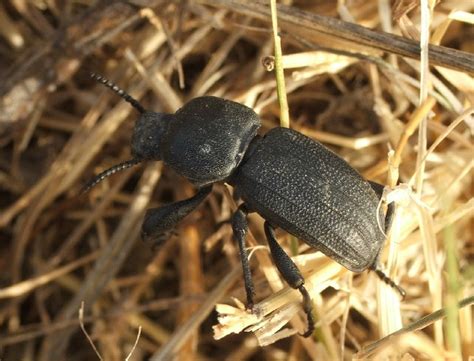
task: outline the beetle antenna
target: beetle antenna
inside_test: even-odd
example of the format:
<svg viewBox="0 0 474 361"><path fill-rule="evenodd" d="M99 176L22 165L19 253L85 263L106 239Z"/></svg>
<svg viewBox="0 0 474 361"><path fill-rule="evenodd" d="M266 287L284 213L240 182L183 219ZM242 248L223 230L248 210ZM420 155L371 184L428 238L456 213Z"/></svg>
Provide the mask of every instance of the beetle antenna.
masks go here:
<svg viewBox="0 0 474 361"><path fill-rule="evenodd" d="M381 270L378 268L375 267L371 268L382 281L398 291L402 298L403 300L406 296L406 292L402 287L397 284Z"/></svg>
<svg viewBox="0 0 474 361"><path fill-rule="evenodd" d="M127 169L141 162L141 160L139 159L132 159L116 165L102 172L90 180L82 189L82 194L87 192L103 180L111 175L123 170Z"/></svg>
<svg viewBox="0 0 474 361"><path fill-rule="evenodd" d="M94 73L90 73L91 78L101 83L112 90L116 93L126 101L128 102L136 109L141 113L145 113L147 111L146 110L136 99L131 96L126 92L115 84L106 78L98 74Z"/></svg>

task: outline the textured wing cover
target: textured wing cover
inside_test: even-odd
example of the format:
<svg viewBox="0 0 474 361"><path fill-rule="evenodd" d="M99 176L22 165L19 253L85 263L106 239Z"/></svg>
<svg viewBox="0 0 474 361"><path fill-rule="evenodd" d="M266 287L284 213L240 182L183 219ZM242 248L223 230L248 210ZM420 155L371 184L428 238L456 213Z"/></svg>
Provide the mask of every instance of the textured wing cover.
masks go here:
<svg viewBox="0 0 474 361"><path fill-rule="evenodd" d="M376 219L378 198L368 183L351 167L341 158L319 143L295 131L284 128L274 128L263 137L250 157L244 161L233 177L231 182L250 209L257 212L274 225L280 227L321 251L352 271L359 272L373 264L385 239L378 227Z"/></svg>
<svg viewBox="0 0 474 361"><path fill-rule="evenodd" d="M254 137L260 125L260 121L256 113L251 109L241 104L220 98L207 96L193 99L175 113L174 118L169 123L166 135L163 140L162 155L164 162L180 174L199 186L208 184L223 180L236 168L242 159L249 144Z"/></svg>

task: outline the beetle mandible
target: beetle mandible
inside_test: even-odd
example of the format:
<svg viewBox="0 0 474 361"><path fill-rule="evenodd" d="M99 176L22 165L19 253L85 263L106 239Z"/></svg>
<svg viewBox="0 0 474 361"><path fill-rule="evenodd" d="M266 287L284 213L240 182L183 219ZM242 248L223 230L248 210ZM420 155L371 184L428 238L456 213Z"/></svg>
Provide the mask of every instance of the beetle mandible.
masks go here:
<svg viewBox="0 0 474 361"><path fill-rule="evenodd" d="M256 134L261 124L258 115L250 108L232 101L210 96L194 98L173 114L161 113L146 110L140 103L110 81L95 73L90 76L113 90L136 109L140 114L134 128L131 144L132 159L112 167L93 178L85 187L85 192L110 175L144 161L161 161L194 184L199 189L193 197L146 211L142 229L142 239L156 244L205 199L215 182L228 182L243 201L232 217L233 235L239 246L248 307L253 308L254 289L245 244L248 212L258 212L265 220L264 229L274 263L287 283L302 294L304 308L309 328L301 335L307 337L314 331L311 298L304 285L304 279L295 264L277 242L274 230L279 227L330 257L353 272L361 272L367 269L373 270L383 281L395 288L404 297L406 292L378 268L378 260L385 238L380 225L388 232L393 214L393 205L389 205L385 216L378 204L383 192L383 185L365 180L344 160L320 143L288 128L275 127L262 136Z"/></svg>

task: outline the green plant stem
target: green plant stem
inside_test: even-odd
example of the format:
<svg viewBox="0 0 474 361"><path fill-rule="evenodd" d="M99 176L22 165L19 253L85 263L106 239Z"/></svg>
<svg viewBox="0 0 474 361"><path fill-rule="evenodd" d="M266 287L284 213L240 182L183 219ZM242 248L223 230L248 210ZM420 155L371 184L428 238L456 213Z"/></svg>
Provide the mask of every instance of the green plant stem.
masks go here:
<svg viewBox="0 0 474 361"><path fill-rule="evenodd" d="M270 0L271 10L272 24L274 40L275 56L275 73L277 85L277 92L279 101L280 109L280 126L289 128L289 111L286 93L286 88L285 83L284 72L282 64L282 58L281 39L278 33L277 15L276 4L276 0Z"/></svg>

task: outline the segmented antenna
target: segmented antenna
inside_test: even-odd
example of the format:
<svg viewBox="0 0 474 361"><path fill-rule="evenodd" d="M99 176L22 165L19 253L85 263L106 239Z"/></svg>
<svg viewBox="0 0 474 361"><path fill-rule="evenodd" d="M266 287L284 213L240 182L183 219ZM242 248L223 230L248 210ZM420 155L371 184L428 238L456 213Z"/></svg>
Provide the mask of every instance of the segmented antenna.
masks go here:
<svg viewBox="0 0 474 361"><path fill-rule="evenodd" d="M372 268L372 269L381 280L393 288L395 288L400 294L403 300L406 296L406 292L402 287L398 285L381 270L377 268Z"/></svg>
<svg viewBox="0 0 474 361"><path fill-rule="evenodd" d="M81 193L85 193L95 186L103 180L111 175L115 173L129 168L141 162L141 160L139 159L132 159L116 165L104 171L93 178L84 186Z"/></svg>
<svg viewBox="0 0 474 361"><path fill-rule="evenodd" d="M141 113L143 113L146 111L144 107L135 99L115 84L106 78L98 74L94 73L90 73L91 78L101 83L111 89L126 101L128 102L136 109Z"/></svg>

